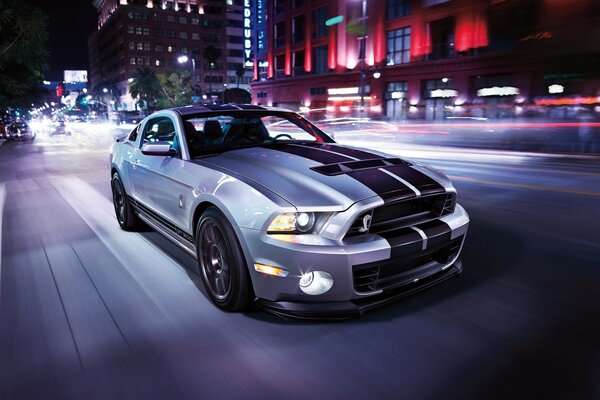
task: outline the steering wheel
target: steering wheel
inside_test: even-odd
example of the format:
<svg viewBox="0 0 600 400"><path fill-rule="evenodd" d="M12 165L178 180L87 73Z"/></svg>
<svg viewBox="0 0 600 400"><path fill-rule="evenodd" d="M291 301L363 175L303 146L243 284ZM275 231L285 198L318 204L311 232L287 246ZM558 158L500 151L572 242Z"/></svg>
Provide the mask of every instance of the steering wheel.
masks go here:
<svg viewBox="0 0 600 400"><path fill-rule="evenodd" d="M291 135L284 133L280 134L279 134L272 138L272 141L276 141L280 138L282 137L286 137L290 139L291 140L293 140L293 137Z"/></svg>

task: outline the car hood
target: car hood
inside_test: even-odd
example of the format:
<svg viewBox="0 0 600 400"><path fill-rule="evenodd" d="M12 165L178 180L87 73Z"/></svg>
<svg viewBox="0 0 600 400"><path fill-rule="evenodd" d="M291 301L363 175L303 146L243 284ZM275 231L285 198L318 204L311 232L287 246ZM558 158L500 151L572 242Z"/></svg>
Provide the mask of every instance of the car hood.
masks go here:
<svg viewBox="0 0 600 400"><path fill-rule="evenodd" d="M201 162L242 176L253 181L278 195L295 206L303 209L340 211L346 209L356 202L370 197L379 196L386 201L397 199L414 197L419 194L441 193L446 191L444 186L448 186L441 175L434 175L431 171L393 156L378 152L333 144L322 144L278 144L232 150L214 156L201 158Z"/></svg>

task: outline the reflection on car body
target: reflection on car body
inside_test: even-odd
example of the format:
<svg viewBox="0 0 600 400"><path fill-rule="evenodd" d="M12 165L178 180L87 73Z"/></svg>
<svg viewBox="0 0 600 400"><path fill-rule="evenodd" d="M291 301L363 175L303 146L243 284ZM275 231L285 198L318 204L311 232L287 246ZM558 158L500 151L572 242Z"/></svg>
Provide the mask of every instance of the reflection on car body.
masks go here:
<svg viewBox="0 0 600 400"><path fill-rule="evenodd" d="M184 107L161 111L148 116L126 137L112 144L111 173L114 205L119 224L126 230L136 229L141 221L150 225L197 258L199 273L213 302L224 310L241 310L253 303L280 315L314 318L349 317L443 281L461 272L460 252L466 235L469 219L464 209L456 203L456 191L446 176L426 166L379 152L340 145L303 117L290 111L250 105L224 105L200 107Z"/></svg>

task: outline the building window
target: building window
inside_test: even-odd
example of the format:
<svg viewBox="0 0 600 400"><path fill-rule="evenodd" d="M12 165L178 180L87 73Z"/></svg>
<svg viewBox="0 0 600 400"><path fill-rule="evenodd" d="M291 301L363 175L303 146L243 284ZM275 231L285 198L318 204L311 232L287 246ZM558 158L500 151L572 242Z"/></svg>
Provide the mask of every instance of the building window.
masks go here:
<svg viewBox="0 0 600 400"><path fill-rule="evenodd" d="M155 47L155 52L163 52L164 50L164 48L162 44L157 44Z"/></svg>
<svg viewBox="0 0 600 400"><path fill-rule="evenodd" d="M184 31L181 31L179 34L180 39L187 39L188 37L188 33Z"/></svg>
<svg viewBox="0 0 600 400"><path fill-rule="evenodd" d="M142 29L142 34L145 36L149 36L150 34L150 28L145 27L145 28Z"/></svg>
<svg viewBox="0 0 600 400"><path fill-rule="evenodd" d="M170 45L168 46L167 47L167 52L171 53L176 51L176 47L171 45Z"/></svg>
<svg viewBox="0 0 600 400"><path fill-rule="evenodd" d="M397 29L398 30L387 31L387 57L386 61L387 65L395 65L409 63L410 61L410 44L411 28L409 27Z"/></svg>
<svg viewBox="0 0 600 400"><path fill-rule="evenodd" d="M182 24L187 24L188 22L187 17L183 16L180 16L179 19L179 23Z"/></svg>
<svg viewBox="0 0 600 400"><path fill-rule="evenodd" d="M131 64L129 65L136 65L136 61L135 57L130 57L129 63Z"/></svg>
<svg viewBox="0 0 600 400"><path fill-rule="evenodd" d="M241 36L229 35L229 37L228 42L231 43L239 44L243 44L244 40L245 39Z"/></svg>
<svg viewBox="0 0 600 400"><path fill-rule="evenodd" d="M176 22L175 21L175 16L171 15L168 15L167 18L167 22L172 23Z"/></svg>
<svg viewBox="0 0 600 400"><path fill-rule="evenodd" d="M213 19L207 19L205 20L204 20L202 25L205 27L210 28L221 28L222 26L222 21Z"/></svg>
<svg viewBox="0 0 600 400"><path fill-rule="evenodd" d="M229 57L243 57L243 50L229 49L231 50L228 50Z"/></svg>
<svg viewBox="0 0 600 400"><path fill-rule="evenodd" d="M221 14L222 12L222 8L217 6L210 6L206 5L202 8L204 9L204 14L214 14L212 15Z"/></svg>
<svg viewBox="0 0 600 400"><path fill-rule="evenodd" d="M313 47L313 70L315 74L321 74L326 73L328 69L327 62L328 51L327 46L322 46L318 47Z"/></svg>
<svg viewBox="0 0 600 400"><path fill-rule="evenodd" d="M203 36L203 40L206 42L216 43L221 41L221 37L220 35L212 34L204 34Z"/></svg>
<svg viewBox="0 0 600 400"><path fill-rule="evenodd" d="M155 13L154 16L154 21L161 22L163 21L163 15L161 14Z"/></svg>
<svg viewBox="0 0 600 400"><path fill-rule="evenodd" d="M170 38L175 38L175 31L171 29L170 29L168 30L167 31L167 37Z"/></svg>
<svg viewBox="0 0 600 400"><path fill-rule="evenodd" d="M199 34L194 32L191 36L192 40L200 40Z"/></svg>
<svg viewBox="0 0 600 400"><path fill-rule="evenodd" d="M267 92L258 92L257 94L257 98L266 98L268 96Z"/></svg>
<svg viewBox="0 0 600 400"><path fill-rule="evenodd" d="M135 27L131 26L129 26L128 29L128 34L134 34L135 32Z"/></svg>
<svg viewBox="0 0 600 400"><path fill-rule="evenodd" d="M313 11L313 25L314 23L313 30L313 38L318 38L325 37L328 32L328 27L324 24L328 18L328 7L323 7Z"/></svg>
<svg viewBox="0 0 600 400"><path fill-rule="evenodd" d="M292 55L293 75L296 76L300 76L304 75L305 71L304 70L304 64L305 52L306 51L303 50L295 52Z"/></svg>
<svg viewBox="0 0 600 400"><path fill-rule="evenodd" d="M285 11L286 0L276 0L275 3L275 13L276 15L284 13Z"/></svg>
<svg viewBox="0 0 600 400"><path fill-rule="evenodd" d="M147 14L144 12L133 11L129 11L128 14L129 19L144 20L148 19L147 18Z"/></svg>
<svg viewBox="0 0 600 400"><path fill-rule="evenodd" d="M319 95L326 95L327 93L327 88L325 87L314 87L310 88L310 95L314 95L312 96Z"/></svg>
<svg viewBox="0 0 600 400"><path fill-rule="evenodd" d="M292 43L299 43L304 41L305 34L305 30L304 15L300 15L292 19Z"/></svg>
<svg viewBox="0 0 600 400"><path fill-rule="evenodd" d="M154 36L157 37L163 37L163 30L161 29L155 29L154 32Z"/></svg>
<svg viewBox="0 0 600 400"><path fill-rule="evenodd" d="M434 60L439 59L452 58L456 56L455 43L454 44L455 34L455 23L454 18L446 18L446 19L435 21L430 23L430 32L432 43L432 50L427 59Z"/></svg>
<svg viewBox="0 0 600 400"><path fill-rule="evenodd" d="M163 59L158 58L156 59L155 60L155 66L159 67L164 65L164 63Z"/></svg>
<svg viewBox="0 0 600 400"><path fill-rule="evenodd" d="M407 16L410 14L411 10L410 6L411 0L387 0L387 16L386 14L387 19L393 19Z"/></svg>
<svg viewBox="0 0 600 400"><path fill-rule="evenodd" d="M187 46L183 46L180 48L180 52L183 54L188 54L188 48Z"/></svg>
<svg viewBox="0 0 600 400"><path fill-rule="evenodd" d="M129 50L135 50L135 42L129 42Z"/></svg>
<svg viewBox="0 0 600 400"><path fill-rule="evenodd" d="M282 78L286 75L284 74L285 64L285 55L283 54L275 57L274 62L275 60L275 66L274 64L275 70L275 77L278 78Z"/></svg>
<svg viewBox="0 0 600 400"><path fill-rule="evenodd" d="M281 22L276 24L274 28L275 46L277 48L285 46L285 22Z"/></svg>
<svg viewBox="0 0 600 400"><path fill-rule="evenodd" d="M140 27L136 27L135 30L135 34L138 35L142 35L142 28Z"/></svg>
<svg viewBox="0 0 600 400"><path fill-rule="evenodd" d="M199 19L197 18L191 18L191 24L194 25L199 25Z"/></svg>
<svg viewBox="0 0 600 400"><path fill-rule="evenodd" d="M243 28L243 21L241 20L228 20L228 27L241 28Z"/></svg>

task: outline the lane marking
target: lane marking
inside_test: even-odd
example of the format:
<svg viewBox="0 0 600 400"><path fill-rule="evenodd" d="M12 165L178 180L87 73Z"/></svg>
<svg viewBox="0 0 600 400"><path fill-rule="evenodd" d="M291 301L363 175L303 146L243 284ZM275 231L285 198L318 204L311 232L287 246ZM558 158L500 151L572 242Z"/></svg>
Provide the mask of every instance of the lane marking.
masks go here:
<svg viewBox="0 0 600 400"><path fill-rule="evenodd" d="M3 182L0 186L0 308L1 306L1 299L2 299L1 295L2 267L2 242L3 220L3 215L6 196L6 187Z"/></svg>
<svg viewBox="0 0 600 400"><path fill-rule="evenodd" d="M561 188L541 185L525 184L503 182L493 181L469 177L459 176L453 176L451 175L449 176L452 180L459 181L477 183L488 185L496 186L517 188L534 190L543 191L547 191L564 193L582 195L589 196L600 197L600 192L585 191L581 190Z"/></svg>
<svg viewBox="0 0 600 400"><path fill-rule="evenodd" d="M421 196L421 192L413 185L404 179L391 172L381 168L378 168L378 170L383 172L402 183L414 192L417 197Z"/></svg>

